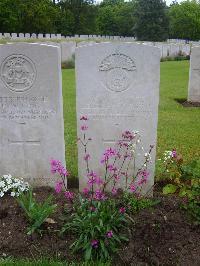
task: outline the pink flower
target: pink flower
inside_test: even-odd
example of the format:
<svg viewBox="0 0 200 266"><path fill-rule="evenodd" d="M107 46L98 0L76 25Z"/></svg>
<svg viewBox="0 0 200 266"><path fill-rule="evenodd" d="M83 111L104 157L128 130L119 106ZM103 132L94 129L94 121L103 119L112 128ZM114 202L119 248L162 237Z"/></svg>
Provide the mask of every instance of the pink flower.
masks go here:
<svg viewBox="0 0 200 266"><path fill-rule="evenodd" d="M118 170L116 169L118 168L114 167L114 165L108 165L107 167L110 172L113 172L111 171L115 172Z"/></svg>
<svg viewBox="0 0 200 266"><path fill-rule="evenodd" d="M112 229L110 232L109 230L106 234L107 238L112 238L113 236L113 234Z"/></svg>
<svg viewBox="0 0 200 266"><path fill-rule="evenodd" d="M82 131L86 131L88 128L88 126L86 125L81 125L81 129Z"/></svg>
<svg viewBox="0 0 200 266"><path fill-rule="evenodd" d="M89 189L87 187L83 189L83 193L86 197L89 193Z"/></svg>
<svg viewBox="0 0 200 266"><path fill-rule="evenodd" d="M177 152L174 148L172 151L172 158L176 158L177 156Z"/></svg>
<svg viewBox="0 0 200 266"><path fill-rule="evenodd" d="M60 193L62 189L63 185L63 182L57 182L55 186L55 189L56 193Z"/></svg>
<svg viewBox="0 0 200 266"><path fill-rule="evenodd" d="M125 207L121 207L119 210L120 213L123 214L126 212L126 208Z"/></svg>
<svg viewBox="0 0 200 266"><path fill-rule="evenodd" d="M106 198L104 193L100 190L96 190L94 195L94 199L99 200L105 200Z"/></svg>
<svg viewBox="0 0 200 266"><path fill-rule="evenodd" d="M134 137L134 136L130 131L126 131L122 133L122 136L123 138L131 141Z"/></svg>
<svg viewBox="0 0 200 266"><path fill-rule="evenodd" d="M100 164L103 164L108 161L108 160L114 156L118 155L117 154L117 152L114 148L113 150L111 147L107 149L106 150L104 153L102 158L100 162L102 163Z"/></svg>
<svg viewBox="0 0 200 266"><path fill-rule="evenodd" d="M112 194L115 195L117 194L117 189L116 188L112 188Z"/></svg>
<svg viewBox="0 0 200 266"><path fill-rule="evenodd" d="M94 248L98 248L99 242L99 241L95 239L91 241L91 246Z"/></svg>
<svg viewBox="0 0 200 266"><path fill-rule="evenodd" d="M137 189L135 185L136 184L130 184L130 187L129 187L131 191L131 192L135 192Z"/></svg>
<svg viewBox="0 0 200 266"><path fill-rule="evenodd" d="M88 119L88 117L86 116L81 116L80 119L81 120L87 121Z"/></svg>
<svg viewBox="0 0 200 266"><path fill-rule="evenodd" d="M88 181L87 183L89 187L90 187L95 184L99 185L103 184L103 180L93 171L91 171L88 175Z"/></svg>
<svg viewBox="0 0 200 266"><path fill-rule="evenodd" d="M84 157L84 160L87 161L90 159L90 155L88 154L87 153Z"/></svg>
<svg viewBox="0 0 200 266"><path fill-rule="evenodd" d="M74 193L69 191L66 191L64 194L67 199L71 201L72 200L74 199Z"/></svg>
<svg viewBox="0 0 200 266"><path fill-rule="evenodd" d="M52 159L50 160L51 168L51 173L53 174L58 173L62 176L66 177L69 176L69 173L66 168L65 169L63 165L62 167L62 163L58 160Z"/></svg>

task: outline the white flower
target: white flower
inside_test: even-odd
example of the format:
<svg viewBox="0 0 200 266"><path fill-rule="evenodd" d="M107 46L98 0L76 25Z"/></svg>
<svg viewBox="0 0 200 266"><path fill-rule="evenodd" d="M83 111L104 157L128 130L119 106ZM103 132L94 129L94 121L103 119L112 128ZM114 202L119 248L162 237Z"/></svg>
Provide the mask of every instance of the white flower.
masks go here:
<svg viewBox="0 0 200 266"><path fill-rule="evenodd" d="M5 186L5 182L4 181L0 181L0 187L4 187Z"/></svg>
<svg viewBox="0 0 200 266"><path fill-rule="evenodd" d="M18 196L24 191L30 190L29 189L29 185L26 181L25 183L22 178L15 178L10 175L2 175L4 176L0 177L0 197L3 197L5 194L6 193L10 191L11 193L9 194L13 197ZM12 191L15 190L16 192Z"/></svg>

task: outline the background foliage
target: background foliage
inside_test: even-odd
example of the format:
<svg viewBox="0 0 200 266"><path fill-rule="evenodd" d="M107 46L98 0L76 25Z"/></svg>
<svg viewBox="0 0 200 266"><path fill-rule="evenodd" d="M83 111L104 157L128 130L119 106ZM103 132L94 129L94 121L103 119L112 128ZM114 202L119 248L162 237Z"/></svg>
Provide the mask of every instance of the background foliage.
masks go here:
<svg viewBox="0 0 200 266"><path fill-rule="evenodd" d="M180 38L194 40L200 40L200 2L195 0L185 1L179 4L175 1L170 7L166 6L165 0L133 0L129 1L121 0L103 0L99 5L93 0L0 0L0 32L33 33L62 33L63 35L86 34L107 35L134 36L141 40L163 41L169 38Z"/></svg>

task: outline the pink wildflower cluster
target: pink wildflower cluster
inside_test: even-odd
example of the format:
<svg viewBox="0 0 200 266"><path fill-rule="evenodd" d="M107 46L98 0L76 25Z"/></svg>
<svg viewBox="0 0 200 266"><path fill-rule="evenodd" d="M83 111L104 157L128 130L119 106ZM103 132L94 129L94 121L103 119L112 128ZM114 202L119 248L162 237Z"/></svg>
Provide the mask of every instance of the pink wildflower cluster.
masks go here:
<svg viewBox="0 0 200 266"><path fill-rule="evenodd" d="M99 241L95 239L91 241L91 244L92 248L96 248L94 249L98 248L99 244Z"/></svg>
<svg viewBox="0 0 200 266"><path fill-rule="evenodd" d="M122 133L122 138L126 140L129 140L130 141L134 139L135 135L133 134L129 131L126 131Z"/></svg>
<svg viewBox="0 0 200 266"><path fill-rule="evenodd" d="M73 200L75 195L74 194L73 192L68 191L67 190L64 194L66 198L70 201L72 201Z"/></svg>
<svg viewBox="0 0 200 266"><path fill-rule="evenodd" d="M103 180L93 171L90 171L88 175L87 174L88 178L88 182L87 183L90 188L91 186L96 184L96 185L100 186L99 185L103 184Z"/></svg>
<svg viewBox="0 0 200 266"><path fill-rule="evenodd" d="M112 238L113 236L113 231L111 230L106 233L107 238Z"/></svg>
<svg viewBox="0 0 200 266"><path fill-rule="evenodd" d="M86 124L82 124L80 128L81 128L82 131L86 131L88 129L88 125ZM88 120L87 116L81 116L80 119L80 121L88 121Z"/></svg>
<svg viewBox="0 0 200 266"><path fill-rule="evenodd" d="M67 170L62 164L59 160L51 159L50 163L51 165L51 173L54 174L58 173L59 174L64 177L65 177L69 176L69 172Z"/></svg>
<svg viewBox="0 0 200 266"><path fill-rule="evenodd" d="M105 151L101 160L102 165L103 164L109 160L111 158L112 158L117 155L117 152L114 148L113 150L110 146L110 148L106 149L106 151Z"/></svg>
<svg viewBox="0 0 200 266"><path fill-rule="evenodd" d="M57 194L61 193L63 189L65 190L64 195L69 201L72 201L74 198L74 193L67 190L65 183L65 178L69 176L69 173L66 168L62 165L60 161L58 160L51 159L50 163L51 165L51 173L55 174L58 173L60 175L61 179L61 180L56 182L55 187L55 191Z"/></svg>
<svg viewBox="0 0 200 266"><path fill-rule="evenodd" d="M174 148L172 151L172 158L177 158L177 152Z"/></svg>

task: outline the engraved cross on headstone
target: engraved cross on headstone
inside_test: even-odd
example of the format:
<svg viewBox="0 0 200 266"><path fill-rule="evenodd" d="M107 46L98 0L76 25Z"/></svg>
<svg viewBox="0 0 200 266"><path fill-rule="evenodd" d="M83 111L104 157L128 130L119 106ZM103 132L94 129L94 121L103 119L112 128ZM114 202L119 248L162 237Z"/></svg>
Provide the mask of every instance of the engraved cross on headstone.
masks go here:
<svg viewBox="0 0 200 266"><path fill-rule="evenodd" d="M22 147L24 156L24 173L29 173L29 161L33 160L35 158L30 158L29 153L27 149L28 147L33 146L40 146L41 143L40 140L12 140L8 139L9 146L10 145L20 145L18 146ZM17 148L17 146L14 147Z"/></svg>

